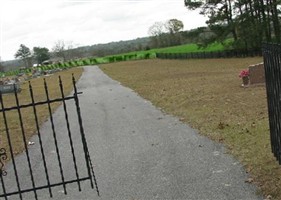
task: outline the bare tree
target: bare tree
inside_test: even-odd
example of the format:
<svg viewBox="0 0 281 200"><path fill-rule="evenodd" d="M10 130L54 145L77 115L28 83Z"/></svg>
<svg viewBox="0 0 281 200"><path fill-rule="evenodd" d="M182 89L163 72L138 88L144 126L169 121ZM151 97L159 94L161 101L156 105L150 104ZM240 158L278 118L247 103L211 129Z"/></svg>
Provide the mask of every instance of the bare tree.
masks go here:
<svg viewBox="0 0 281 200"><path fill-rule="evenodd" d="M164 34L164 30L165 26L163 22L155 22L150 28L149 26L148 34L152 36L158 36L162 34L163 32Z"/></svg>
<svg viewBox="0 0 281 200"><path fill-rule="evenodd" d="M0 58L0 72L4 71L4 67L2 63L1 56Z"/></svg>
<svg viewBox="0 0 281 200"><path fill-rule="evenodd" d="M150 28L149 26L148 34L152 36L150 37L151 41L151 46L154 47L161 47L165 46L165 42L164 37L165 37L164 35L165 27L164 23L160 22L155 22Z"/></svg>
<svg viewBox="0 0 281 200"><path fill-rule="evenodd" d="M66 61L66 45L64 41L65 40L58 40L55 44L53 48L52 49L52 50L55 54L58 58L59 57L63 58L63 61Z"/></svg>
<svg viewBox="0 0 281 200"><path fill-rule="evenodd" d="M59 57L63 58L63 61L69 60L77 57L81 57L79 50L76 48L74 48L78 45L73 43L75 42L71 41L58 40L55 44L52 50L58 58Z"/></svg>

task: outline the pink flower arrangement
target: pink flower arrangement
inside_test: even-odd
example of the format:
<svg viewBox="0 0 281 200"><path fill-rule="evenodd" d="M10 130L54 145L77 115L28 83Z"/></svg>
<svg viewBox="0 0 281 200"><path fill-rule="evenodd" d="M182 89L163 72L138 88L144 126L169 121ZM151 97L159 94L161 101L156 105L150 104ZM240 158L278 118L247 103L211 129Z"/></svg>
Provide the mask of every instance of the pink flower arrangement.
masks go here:
<svg viewBox="0 0 281 200"><path fill-rule="evenodd" d="M249 76L249 70L242 70L239 75L240 78L247 77Z"/></svg>

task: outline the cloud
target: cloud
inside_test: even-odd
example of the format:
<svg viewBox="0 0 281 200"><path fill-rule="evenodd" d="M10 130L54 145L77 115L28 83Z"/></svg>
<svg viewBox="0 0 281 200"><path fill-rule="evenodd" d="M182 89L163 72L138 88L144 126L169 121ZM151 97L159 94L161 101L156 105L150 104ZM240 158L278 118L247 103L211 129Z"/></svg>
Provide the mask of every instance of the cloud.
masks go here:
<svg viewBox="0 0 281 200"><path fill-rule="evenodd" d="M188 11L183 4L183 0L102 0L20 0L0 0L0 55L3 60L12 59L20 44L24 44L30 48L37 46L46 47L51 49L56 41L60 39L68 41L72 41L81 45L90 45L115 41L131 39L147 36L148 28L156 21L164 21L174 18L183 21L186 30L204 25L205 18L196 12Z"/></svg>

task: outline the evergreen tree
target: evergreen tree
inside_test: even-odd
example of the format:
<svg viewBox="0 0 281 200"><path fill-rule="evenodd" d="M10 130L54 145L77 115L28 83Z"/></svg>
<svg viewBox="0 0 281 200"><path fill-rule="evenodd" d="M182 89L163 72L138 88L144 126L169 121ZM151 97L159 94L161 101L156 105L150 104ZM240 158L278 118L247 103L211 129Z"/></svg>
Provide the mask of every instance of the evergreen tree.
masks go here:
<svg viewBox="0 0 281 200"><path fill-rule="evenodd" d="M22 44L21 44L19 49L18 50L15 55L15 58L19 58L23 61L26 68L29 66L30 62L29 62L31 58L31 52L29 48Z"/></svg>
<svg viewBox="0 0 281 200"><path fill-rule="evenodd" d="M34 56L38 64L42 64L43 61L50 59L49 49L44 47L43 48L39 47L35 47L33 48Z"/></svg>

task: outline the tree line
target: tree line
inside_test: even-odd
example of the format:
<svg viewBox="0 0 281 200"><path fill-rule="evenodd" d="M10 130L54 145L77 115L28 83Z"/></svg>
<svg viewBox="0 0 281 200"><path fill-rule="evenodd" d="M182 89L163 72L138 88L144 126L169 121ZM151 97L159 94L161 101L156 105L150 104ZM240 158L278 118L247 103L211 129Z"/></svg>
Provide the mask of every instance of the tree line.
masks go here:
<svg viewBox="0 0 281 200"><path fill-rule="evenodd" d="M232 47L236 49L260 49L263 42L275 42L280 43L281 39L280 19L281 9L280 11L281 0L184 0L185 6L190 10L200 10L200 14L208 16L207 24L213 34L204 40L204 44L207 45L215 41L223 42L228 38L232 38Z"/></svg>
<svg viewBox="0 0 281 200"><path fill-rule="evenodd" d="M33 47L32 51L31 52L30 48L23 44L21 44L19 48L15 54L14 57L23 61L23 63L26 68L32 66L32 62L36 62L36 64L40 65L45 61L50 59L50 58L55 56L61 58L63 62L64 61L73 57L74 55L71 54L71 49L73 49L73 47L72 42L66 42L62 40L58 40L52 49L52 53L48 48L44 47Z"/></svg>
<svg viewBox="0 0 281 200"><path fill-rule="evenodd" d="M42 64L42 62L47 60L51 60L55 62L61 61L65 61L89 57L100 57L117 54L130 52L135 51L146 50L150 48L150 40L148 37L144 37L131 40L112 42L104 44L98 44L78 47L71 41L58 40L51 49L44 47L36 47L30 48L23 44L20 45L19 48L15 54L15 60L5 61L0 60L0 71L5 71L17 69L21 66L30 67L34 64Z"/></svg>

